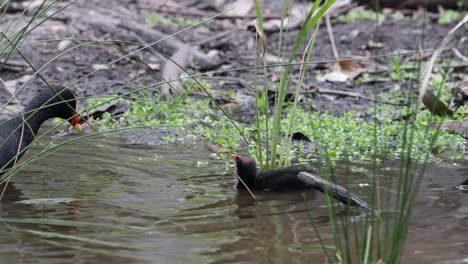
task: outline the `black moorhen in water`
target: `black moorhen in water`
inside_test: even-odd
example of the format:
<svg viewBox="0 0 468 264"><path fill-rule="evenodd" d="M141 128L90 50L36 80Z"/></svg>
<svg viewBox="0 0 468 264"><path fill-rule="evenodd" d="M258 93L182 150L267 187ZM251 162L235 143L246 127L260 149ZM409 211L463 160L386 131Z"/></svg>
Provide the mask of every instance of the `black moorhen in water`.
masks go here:
<svg viewBox="0 0 468 264"><path fill-rule="evenodd" d="M256 163L252 158L238 155L233 155L233 158L236 163L237 171L238 175L251 190L276 190L276 191L288 189L306 189L311 188L297 178L300 172L310 172L314 173L313 169L301 167L291 167L272 170L266 170L258 172ZM245 186L239 181L237 181L236 186L237 189L245 189Z"/></svg>
<svg viewBox="0 0 468 264"><path fill-rule="evenodd" d="M459 184L461 185L468 185L468 178L467 178L461 183Z"/></svg>
<svg viewBox="0 0 468 264"><path fill-rule="evenodd" d="M457 188L464 191L468 191L468 178L466 178L463 182L458 185Z"/></svg>
<svg viewBox="0 0 468 264"><path fill-rule="evenodd" d="M313 170L309 168L299 167L290 167L279 169L257 172L256 162L252 158L238 155L233 155L237 168L237 174L247 186L251 190L267 190L278 191L290 189L314 189L331 196L344 204L360 208L372 212L379 212L366 202L344 188L338 185L328 181L315 174ZM236 186L237 189L245 189L245 185L238 180Z"/></svg>
<svg viewBox="0 0 468 264"><path fill-rule="evenodd" d="M23 114L6 121L0 121L0 175L7 169L12 167L15 162L15 156L18 161L25 152L28 146L34 139L41 125L47 120L56 117L66 119L78 130L80 130L80 120L76 112L76 100L72 92L65 88L56 88L56 92L49 89L39 92L26 107Z"/></svg>

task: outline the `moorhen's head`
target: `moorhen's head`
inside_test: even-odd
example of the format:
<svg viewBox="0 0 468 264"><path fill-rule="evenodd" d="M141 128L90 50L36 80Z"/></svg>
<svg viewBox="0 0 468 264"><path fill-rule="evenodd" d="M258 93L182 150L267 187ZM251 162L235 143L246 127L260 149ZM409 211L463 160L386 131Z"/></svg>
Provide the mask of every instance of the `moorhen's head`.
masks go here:
<svg viewBox="0 0 468 264"><path fill-rule="evenodd" d="M43 118L46 119L54 117L57 117L68 120L72 126L74 126L77 131L81 130L80 120L78 115L76 111L77 104L76 99L73 93L69 90L64 87L55 87L54 90L49 88L45 90L41 90L33 100L29 104L26 108L26 112L35 115L43 115Z"/></svg>
<svg viewBox="0 0 468 264"><path fill-rule="evenodd" d="M257 168L256 163L252 158L244 156L242 156L234 154L233 158L236 163L237 171L238 176L242 179L247 186L252 186L254 183L257 176ZM237 184L238 188L243 186L242 182Z"/></svg>

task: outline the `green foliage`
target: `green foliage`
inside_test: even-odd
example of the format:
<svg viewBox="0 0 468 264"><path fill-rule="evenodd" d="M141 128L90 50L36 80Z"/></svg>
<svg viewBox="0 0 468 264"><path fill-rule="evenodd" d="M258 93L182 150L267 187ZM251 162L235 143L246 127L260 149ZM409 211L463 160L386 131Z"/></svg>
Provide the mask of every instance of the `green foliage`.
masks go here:
<svg viewBox="0 0 468 264"><path fill-rule="evenodd" d="M442 9L439 13L439 17L438 18L437 23L443 25L452 23L458 21L462 19L463 15L461 12L459 12L452 10L449 9L447 10Z"/></svg>
<svg viewBox="0 0 468 264"><path fill-rule="evenodd" d="M395 81L402 81L407 79L411 79L416 77L416 75L411 73L404 69L414 66L410 63L408 63L402 64L400 60L399 56L394 56L392 61L390 61L390 77Z"/></svg>
<svg viewBox="0 0 468 264"><path fill-rule="evenodd" d="M358 11L352 11L338 17L337 20L338 22L347 23L351 23L355 22L368 20L369 21L376 21L379 25L383 23L385 21L385 17L383 14L370 10L360 10Z"/></svg>
<svg viewBox="0 0 468 264"><path fill-rule="evenodd" d="M393 80L400 81L403 79L403 74L400 65L400 61L398 56L395 56L393 61L391 65L392 67L392 71L391 69L390 75Z"/></svg>
<svg viewBox="0 0 468 264"><path fill-rule="evenodd" d="M366 81L370 80L370 74L366 72L367 73L363 73L357 78L356 83L356 85L359 86L363 85Z"/></svg>
<svg viewBox="0 0 468 264"><path fill-rule="evenodd" d="M375 125L375 121L367 121L361 118L356 117L355 113L349 112L340 117L336 117L327 113L321 114L299 111L296 116L298 124L303 124L299 129L307 135L313 135L313 141L317 146L318 149L327 149L332 159L338 159L346 157L351 160L372 160L374 151L396 159L399 155L403 135L401 132L405 125L405 121L396 122L387 117L380 117L378 126ZM419 160L423 160L427 151L431 148L430 138L427 133L431 135L438 133L437 128L427 128L433 123L440 123L443 119L439 117L432 117L429 112L422 112L416 118L415 137L412 147L413 158ZM451 146L447 148L452 152L452 147L460 151L455 158L463 157L465 140L459 136L448 133L443 133L438 139L438 146ZM377 136L376 140L369 136L374 133L374 129Z"/></svg>
<svg viewBox="0 0 468 264"><path fill-rule="evenodd" d="M384 14L381 12L377 12L370 10L362 9L364 10L351 11L343 15L340 15L336 20L337 22L346 23L351 23L363 21L373 21L380 25L384 22L387 17L391 18L395 20L410 20L404 14L398 11L393 12L389 14Z"/></svg>
<svg viewBox="0 0 468 264"><path fill-rule="evenodd" d="M338 117L327 112L321 113L306 111L300 108L295 109L296 131L300 131L312 139L314 147L312 148L303 143L293 143L293 148L288 147L289 142L286 137L292 112L292 108L288 106L286 115L281 119L280 128L280 136L277 147L281 151L287 151L286 155L289 159L293 157L301 162L306 163L322 155L325 148L331 160L341 160L345 158L353 161L372 160L374 153L379 153L391 158L399 158L402 148L401 144L403 135L401 132L404 128L407 121L392 121L390 116L381 115L377 121L373 120L369 121L362 118L352 111ZM169 103L158 100L142 99L132 101L132 107L118 120L113 120L109 114L95 124L99 126L113 128L117 126L165 125L170 128L177 129L182 126L192 128L188 136L202 135L207 141L227 148L233 152L241 152L246 143L242 137L249 139L249 155L258 156L261 150L265 156L267 148L256 148L257 140L257 132L260 131L260 140L263 144L270 136L266 131L266 124L272 122L273 118L265 115L259 115L259 121L260 127L240 126L240 133L235 130L230 120L207 111L210 107L210 100L195 100L187 99L177 102ZM427 152L432 152L431 136L440 133L435 143L437 147L437 152L447 151L455 158L462 158L465 152L465 140L460 136L446 132L439 132L436 125L444 121L442 117L433 116L425 110L416 116L414 134L411 151L414 159L423 161ZM98 105L115 97L108 97L90 101L90 105ZM405 114L407 109L385 111L394 114ZM430 155L432 160L437 159L436 152ZM376 138L371 137L372 133L376 133ZM187 115L187 108L191 114ZM176 139L167 139L172 141Z"/></svg>
<svg viewBox="0 0 468 264"><path fill-rule="evenodd" d="M203 79L199 79L195 80L194 78L187 78L183 83L183 93L188 94L196 92L206 92L204 91L211 93L213 89L212 88L212 84ZM196 73L190 72L190 74L194 74ZM201 85L204 89L204 90L200 87ZM233 92L231 89L231 93Z"/></svg>
<svg viewBox="0 0 468 264"><path fill-rule="evenodd" d="M466 106L460 106L454 114L454 118L458 121L460 122L464 122L464 119L468 117L468 107Z"/></svg>
<svg viewBox="0 0 468 264"><path fill-rule="evenodd" d="M451 86L451 83L449 82L451 74L453 73L453 69L450 69L450 68L446 70L440 67L436 67L434 71L435 73L431 79L431 83L433 88L434 88L434 93L438 98L444 102L449 102L452 97L452 94L451 94L449 89L447 88Z"/></svg>

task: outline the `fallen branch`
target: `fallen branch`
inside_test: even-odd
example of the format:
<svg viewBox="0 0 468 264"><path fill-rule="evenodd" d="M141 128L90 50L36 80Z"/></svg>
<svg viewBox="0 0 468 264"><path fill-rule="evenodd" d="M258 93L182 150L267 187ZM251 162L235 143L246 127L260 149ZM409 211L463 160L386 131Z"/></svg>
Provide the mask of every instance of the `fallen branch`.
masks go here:
<svg viewBox="0 0 468 264"><path fill-rule="evenodd" d="M455 56L456 56L461 60L466 63L468 63L468 57L464 56L457 48L452 48L453 53L454 51Z"/></svg>
<svg viewBox="0 0 468 264"><path fill-rule="evenodd" d="M366 96L359 93L344 91L333 90L329 89L321 88L317 88L316 90L306 91L300 92L303 93L315 93L336 95L352 97L368 100L390 105L399 106L404 106L407 104L399 103L394 103L380 100L369 97Z"/></svg>

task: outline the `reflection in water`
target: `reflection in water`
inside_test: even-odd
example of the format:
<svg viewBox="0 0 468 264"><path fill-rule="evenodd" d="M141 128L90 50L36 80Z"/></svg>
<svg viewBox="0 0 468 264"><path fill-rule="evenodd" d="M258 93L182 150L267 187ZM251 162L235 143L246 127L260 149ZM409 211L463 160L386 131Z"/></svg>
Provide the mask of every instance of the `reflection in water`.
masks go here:
<svg viewBox="0 0 468 264"><path fill-rule="evenodd" d="M19 201L20 201L23 194L19 189L15 187L14 183L8 182L10 183L6 183L0 184L0 192L4 192L0 205L0 217L14 217L16 216L21 217L23 214L31 209L30 205L18 204L14 204Z"/></svg>
<svg viewBox="0 0 468 264"><path fill-rule="evenodd" d="M234 176L225 173L225 165L211 157L203 146L195 144L143 145L127 144L125 137L111 136L104 138L90 140L70 147L35 163L14 176L1 203L0 214L3 234L0 238L0 254L2 261L58 263L69 261L115 263L228 263L232 262L279 263L324 263L324 257L316 234L310 223L307 207L311 208L311 214L318 230L327 244L331 244L331 229L323 194L308 190L306 200L302 191L277 193L273 192L256 192L256 201L244 190L234 190ZM451 168L432 167L425 179L416 205L403 263L429 263L461 259L468 251L466 239L468 232L468 196L452 187L464 179L468 163ZM70 203L21 204L17 201L46 198L54 199L69 198L74 200ZM352 173L353 184L369 182L368 173ZM337 217L358 215L356 211L350 212L338 205ZM367 189L354 188L357 194L366 200ZM387 180L391 181L398 172L397 168L389 171ZM34 218L52 221L48 224L33 222ZM34 152L43 147L39 144L30 151ZM59 224L53 220L65 220L70 222ZM64 236L45 237L50 233ZM24 223L9 220L29 220ZM355 164L362 169L369 167Z"/></svg>

